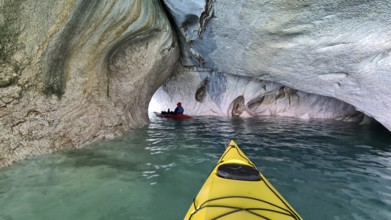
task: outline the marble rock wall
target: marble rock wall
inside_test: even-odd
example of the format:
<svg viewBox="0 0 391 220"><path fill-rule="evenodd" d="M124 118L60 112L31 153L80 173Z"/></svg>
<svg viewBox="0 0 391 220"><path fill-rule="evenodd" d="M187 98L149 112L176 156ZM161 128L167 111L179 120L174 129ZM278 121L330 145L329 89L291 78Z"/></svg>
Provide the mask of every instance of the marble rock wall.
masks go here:
<svg viewBox="0 0 391 220"><path fill-rule="evenodd" d="M277 83L246 77L208 71L200 68L189 68L183 67L177 69L177 74L174 76L159 89L152 98L149 108L149 112L155 112L166 111L170 108L171 112L176 107L176 103L180 101L185 109L185 114L194 115L240 116L245 117L279 116L292 117L306 119L312 119L316 118L341 120L350 122L367 123L371 122L370 118L359 112L351 105L333 98L307 93L293 89Z"/></svg>
<svg viewBox="0 0 391 220"><path fill-rule="evenodd" d="M176 67L179 56L179 47L174 33L159 1L151 0L86 1L82 0L47 1L23 0L0 1L0 143L0 167L8 165L14 161L33 155L37 155L63 149L77 148L98 139L111 138L122 134L130 128L145 125L148 121L146 109L153 94L169 77Z"/></svg>
<svg viewBox="0 0 391 220"><path fill-rule="evenodd" d="M189 67L194 66L208 68L215 72L220 72L274 82L302 92L335 98L352 105L358 110L375 119L391 130L391 98L389 88L391 81L391 2L382 0L357 0L353 1L339 0L315 0L239 1L229 0L225 1L205 0L162 0L176 27L182 47L182 64Z"/></svg>

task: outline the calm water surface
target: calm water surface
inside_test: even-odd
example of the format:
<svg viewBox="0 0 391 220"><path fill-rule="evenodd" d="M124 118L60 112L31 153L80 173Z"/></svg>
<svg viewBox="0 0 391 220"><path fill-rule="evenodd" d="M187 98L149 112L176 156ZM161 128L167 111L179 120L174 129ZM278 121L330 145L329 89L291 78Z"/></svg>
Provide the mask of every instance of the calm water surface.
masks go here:
<svg viewBox="0 0 391 220"><path fill-rule="evenodd" d="M220 156L230 139L234 139L251 160L257 165L260 170L300 214L305 219L334 219L391 220L391 134L378 126L361 126L354 124L329 121L306 121L290 119L240 119L200 117L190 121L177 121L152 118L152 123L118 139L94 144L86 149L57 153L38 157L20 162L10 167L0 170L0 220L68 220L72 219L89 220L175 220L183 218L191 202Z"/></svg>

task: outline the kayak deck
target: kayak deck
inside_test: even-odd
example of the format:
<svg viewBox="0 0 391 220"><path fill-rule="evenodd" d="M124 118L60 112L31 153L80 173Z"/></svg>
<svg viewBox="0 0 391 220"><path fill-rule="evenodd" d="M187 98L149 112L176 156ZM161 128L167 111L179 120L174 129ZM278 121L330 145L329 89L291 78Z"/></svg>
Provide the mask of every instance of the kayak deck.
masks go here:
<svg viewBox="0 0 391 220"><path fill-rule="evenodd" d="M224 153L214 168L190 207L186 215L185 220L213 220L217 219L226 220L237 220L241 219L246 220L268 219L289 220L295 219L300 220L302 219L296 212L258 170L255 166L238 147L234 141L231 141Z"/></svg>

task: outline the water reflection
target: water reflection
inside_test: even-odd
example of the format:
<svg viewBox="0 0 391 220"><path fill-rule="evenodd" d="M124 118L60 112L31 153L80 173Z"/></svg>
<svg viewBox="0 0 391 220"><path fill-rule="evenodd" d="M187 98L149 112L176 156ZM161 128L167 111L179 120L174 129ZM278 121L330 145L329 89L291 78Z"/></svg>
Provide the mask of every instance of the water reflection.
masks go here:
<svg viewBox="0 0 391 220"><path fill-rule="evenodd" d="M193 120L179 121L154 118L148 126L133 131L127 135L117 139L94 144L86 149L52 154L20 162L11 167L0 170L0 219L14 220L25 219L95 219L182 219L193 198L220 156L229 140L234 139L263 173L305 219L390 219L391 195L391 134L380 126L359 126L355 124L321 120L317 121L307 121L279 118L244 119L240 118L214 118L200 117Z"/></svg>

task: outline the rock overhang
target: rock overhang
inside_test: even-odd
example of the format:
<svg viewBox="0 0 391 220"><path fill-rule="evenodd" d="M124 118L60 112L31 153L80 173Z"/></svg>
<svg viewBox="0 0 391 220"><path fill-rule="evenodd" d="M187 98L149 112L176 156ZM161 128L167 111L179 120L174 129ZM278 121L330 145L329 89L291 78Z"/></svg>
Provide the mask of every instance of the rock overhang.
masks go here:
<svg viewBox="0 0 391 220"><path fill-rule="evenodd" d="M387 85L391 80L389 73L391 71L390 60L391 37L390 14L391 4L383 1L357 1L353 2L339 1L280 1L276 2L264 1L251 1L245 2L227 1L182 1L164 0L163 2L171 16L179 36L183 53L182 64L186 66L196 66L209 68L216 72L221 72L241 76L248 76L258 79L272 81L305 92L335 98L352 105L358 110L374 118L391 130L391 102ZM198 24L193 20L198 17ZM188 22L188 18L192 18L192 22ZM186 2L187 6L181 7Z"/></svg>

